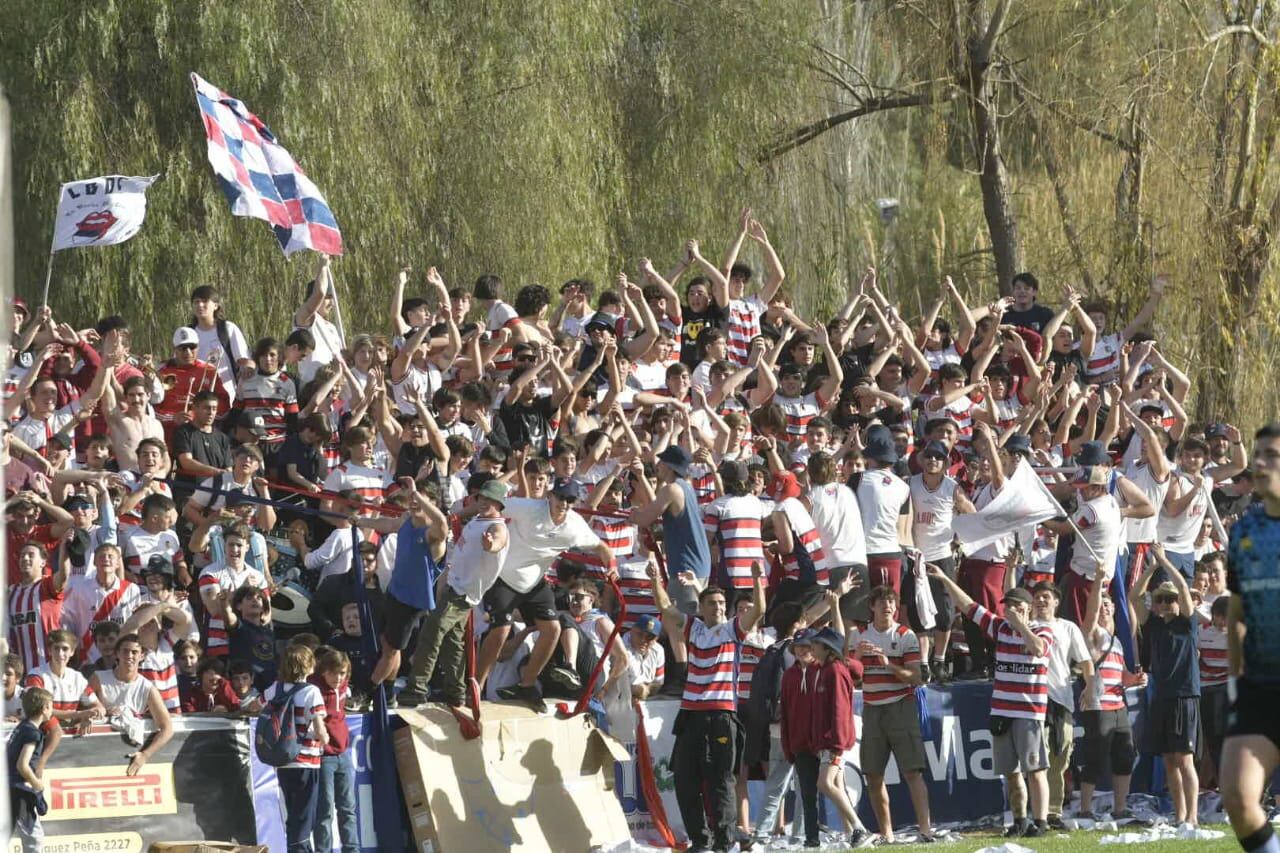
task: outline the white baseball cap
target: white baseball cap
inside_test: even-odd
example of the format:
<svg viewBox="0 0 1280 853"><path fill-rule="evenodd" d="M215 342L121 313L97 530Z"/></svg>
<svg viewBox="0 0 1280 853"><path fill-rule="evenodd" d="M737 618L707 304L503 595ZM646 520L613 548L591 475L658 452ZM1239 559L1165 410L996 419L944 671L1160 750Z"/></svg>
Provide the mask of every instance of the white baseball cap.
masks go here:
<svg viewBox="0 0 1280 853"><path fill-rule="evenodd" d="M177 328L173 336L172 343L175 348L186 345L199 346L199 337L195 329L188 326Z"/></svg>

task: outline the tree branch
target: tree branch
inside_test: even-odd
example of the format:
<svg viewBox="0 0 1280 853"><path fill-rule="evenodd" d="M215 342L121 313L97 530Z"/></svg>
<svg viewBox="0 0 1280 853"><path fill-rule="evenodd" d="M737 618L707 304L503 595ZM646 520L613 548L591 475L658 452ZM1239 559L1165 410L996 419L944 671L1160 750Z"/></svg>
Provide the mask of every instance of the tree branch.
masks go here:
<svg viewBox="0 0 1280 853"><path fill-rule="evenodd" d="M1276 47L1276 42L1268 37L1256 27L1250 24L1233 24L1225 27L1205 37L1203 46L1207 46L1229 35L1244 34L1251 36L1258 44L1265 48L1270 49Z"/></svg>
<svg viewBox="0 0 1280 853"><path fill-rule="evenodd" d="M990 19L984 35L976 47L974 57L976 61L983 65L988 65L996 43L999 37L1010 6L1010 0L998 0L997 6Z"/></svg>
<svg viewBox="0 0 1280 853"><path fill-rule="evenodd" d="M853 109L827 117L818 121L802 126L762 149L758 157L759 162L768 162L809 142L841 124L866 115L887 110L931 104L941 100L951 100L955 92L948 90L942 94L936 94L931 91L902 96L868 98L863 100Z"/></svg>

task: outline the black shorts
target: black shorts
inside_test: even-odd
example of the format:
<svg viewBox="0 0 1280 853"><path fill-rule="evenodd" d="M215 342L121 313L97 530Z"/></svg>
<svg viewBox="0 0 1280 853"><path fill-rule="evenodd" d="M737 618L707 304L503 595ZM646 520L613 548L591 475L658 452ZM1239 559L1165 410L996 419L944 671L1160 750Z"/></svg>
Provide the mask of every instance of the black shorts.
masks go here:
<svg viewBox="0 0 1280 853"><path fill-rule="evenodd" d="M526 624L542 621L554 621L558 619L553 590L545 579L541 580L530 591L522 593L515 590L499 578L484 596L483 603L489 618L491 628L509 625L512 621L512 614L519 609Z"/></svg>
<svg viewBox="0 0 1280 853"><path fill-rule="evenodd" d="M402 651L407 649L414 635L428 611L418 609L400 601L388 593L385 597L384 614L384 624L382 635L384 641L397 650Z"/></svg>
<svg viewBox="0 0 1280 853"><path fill-rule="evenodd" d="M1093 784L1108 781L1112 775L1130 775L1136 758L1127 708L1112 711L1088 710L1082 712L1084 735L1078 752L1081 763L1080 780Z"/></svg>
<svg viewBox="0 0 1280 853"><path fill-rule="evenodd" d="M953 599L948 587L937 579L930 577L929 582L937 614L937 621L935 630L948 630L952 623L955 612ZM942 559L930 561L941 569L947 577L953 581L957 581L957 569L953 556Z"/></svg>
<svg viewBox="0 0 1280 853"><path fill-rule="evenodd" d="M1203 741L1206 748L1212 747L1215 751L1219 749L1226 734L1230 704L1227 684L1202 687L1200 708L1201 730Z"/></svg>
<svg viewBox="0 0 1280 853"><path fill-rule="evenodd" d="M1280 706L1280 685L1269 685L1259 684L1242 677L1236 681L1236 698L1229 711L1226 733L1228 737L1240 735L1260 735L1268 738L1280 748L1280 715L1276 715L1276 708Z"/></svg>
<svg viewBox="0 0 1280 853"><path fill-rule="evenodd" d="M1197 753L1199 730L1199 707L1200 701L1198 697L1184 697L1173 699L1159 699L1152 702L1144 721L1143 751L1151 754Z"/></svg>

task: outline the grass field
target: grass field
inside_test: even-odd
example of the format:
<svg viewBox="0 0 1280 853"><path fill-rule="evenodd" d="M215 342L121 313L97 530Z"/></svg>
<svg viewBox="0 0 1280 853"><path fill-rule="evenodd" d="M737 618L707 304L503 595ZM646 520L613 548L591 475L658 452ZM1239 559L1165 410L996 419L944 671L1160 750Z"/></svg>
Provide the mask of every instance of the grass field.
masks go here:
<svg viewBox="0 0 1280 853"><path fill-rule="evenodd" d="M1007 839L992 833L966 834L961 841L953 843L920 845L895 844L891 847L870 849L890 849L896 851L933 851L937 853L971 853L986 847L997 847L1009 841L1039 853L1074 853L1085 850L1130 851L1134 853L1172 853L1176 851L1202 853L1237 853L1240 849L1229 826L1225 825L1207 825L1202 828L1225 832L1224 838L1213 840L1168 840L1130 845L1100 844L1099 840L1102 836L1116 833L1097 831L1077 831L1069 833L1052 833L1047 837L1032 839Z"/></svg>

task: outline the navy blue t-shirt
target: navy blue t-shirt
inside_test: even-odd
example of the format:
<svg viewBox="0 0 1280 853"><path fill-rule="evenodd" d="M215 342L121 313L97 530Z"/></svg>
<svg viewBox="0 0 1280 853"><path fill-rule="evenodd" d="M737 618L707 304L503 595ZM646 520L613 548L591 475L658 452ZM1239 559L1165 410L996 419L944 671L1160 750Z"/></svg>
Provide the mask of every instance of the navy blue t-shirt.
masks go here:
<svg viewBox="0 0 1280 853"><path fill-rule="evenodd" d="M1263 506L1259 504L1250 508L1231 528L1227 553L1227 587L1233 593L1240 596L1246 632L1243 647L1244 675L1248 680L1256 683L1280 685L1280 518L1268 516Z"/></svg>
<svg viewBox="0 0 1280 853"><path fill-rule="evenodd" d="M1142 627L1148 638L1151 658L1149 672L1156 700L1196 697L1200 696L1200 682L1196 643L1196 628L1191 618L1181 615L1167 621L1153 614Z"/></svg>
<svg viewBox="0 0 1280 853"><path fill-rule="evenodd" d="M252 671L254 687L261 692L270 687L277 679L277 658L275 650L275 635L273 626L269 623L265 625L253 625L241 619L229 633L229 660L234 661L242 661L248 664Z"/></svg>
<svg viewBox="0 0 1280 853"><path fill-rule="evenodd" d="M28 762L33 768L44 750L45 736L41 730L28 719L24 719L15 726L11 733L7 745L7 769L10 787L30 794L34 793L18 773L17 768L18 759L25 745L34 744L35 748Z"/></svg>

